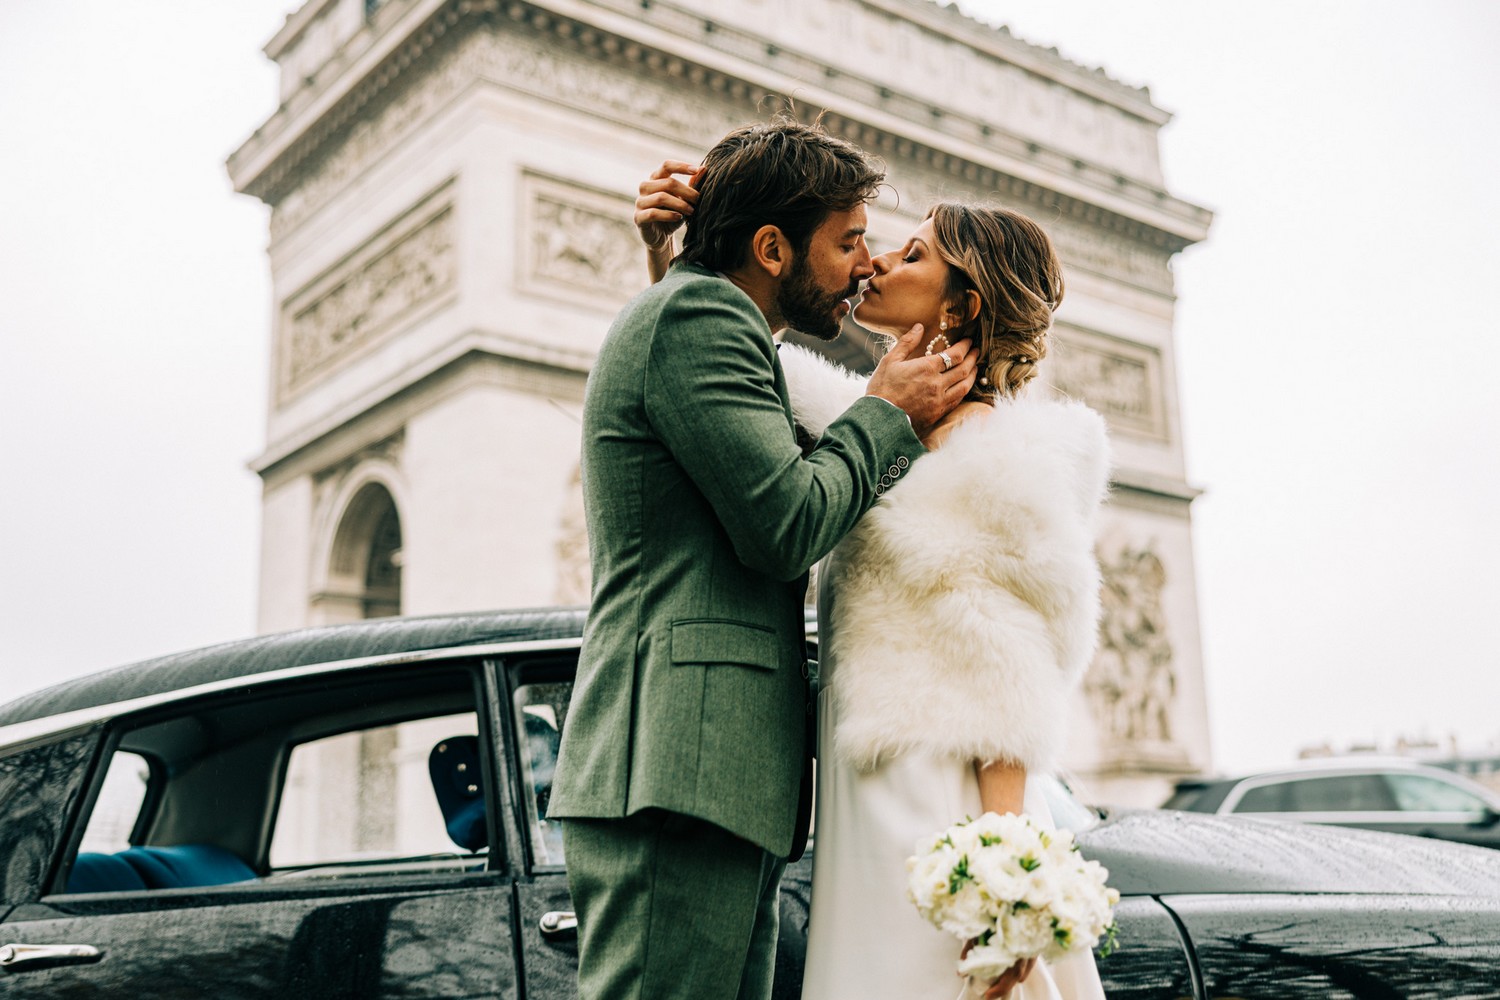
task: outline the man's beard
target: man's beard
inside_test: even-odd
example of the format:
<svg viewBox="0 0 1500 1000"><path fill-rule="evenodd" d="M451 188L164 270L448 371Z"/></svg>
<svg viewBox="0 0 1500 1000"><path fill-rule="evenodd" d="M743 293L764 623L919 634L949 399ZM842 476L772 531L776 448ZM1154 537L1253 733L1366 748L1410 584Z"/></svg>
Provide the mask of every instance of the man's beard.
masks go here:
<svg viewBox="0 0 1500 1000"><path fill-rule="evenodd" d="M839 303L858 293L859 281L853 280L846 290L835 293L824 292L815 282L811 268L805 265L804 258L799 256L794 262L790 276L778 291L777 303L783 322L797 331L824 341L834 341L841 334L841 320L833 314Z"/></svg>

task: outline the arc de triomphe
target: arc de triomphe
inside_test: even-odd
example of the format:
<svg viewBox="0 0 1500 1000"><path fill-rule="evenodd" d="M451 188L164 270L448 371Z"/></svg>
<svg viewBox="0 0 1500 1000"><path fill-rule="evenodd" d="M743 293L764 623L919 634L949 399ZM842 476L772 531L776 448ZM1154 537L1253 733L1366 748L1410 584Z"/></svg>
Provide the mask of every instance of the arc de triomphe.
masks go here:
<svg viewBox="0 0 1500 1000"><path fill-rule="evenodd" d="M266 449L253 464L264 484L259 623L264 631L384 614L584 602L588 577L577 480L578 416L585 376L613 313L646 283L642 252L629 221L634 185L665 156L696 157L723 133L792 99L798 110L884 158L894 190L870 213L873 248L896 245L937 197L1000 201L1039 218L1057 241L1067 267L1068 292L1044 374L1052 385L1093 405L1109 418L1119 468L1098 552L1108 581L1101 649L1077 708L1072 765L1089 795L1105 802L1155 804L1173 775L1209 764L1189 511L1196 491L1185 482L1173 354L1173 254L1206 236L1211 214L1164 190L1157 132L1170 119L1144 92L925 0L307 0L265 48L281 69L281 106L228 160L235 187L270 205L274 362ZM869 363L869 344L854 333L837 349L849 364Z"/></svg>

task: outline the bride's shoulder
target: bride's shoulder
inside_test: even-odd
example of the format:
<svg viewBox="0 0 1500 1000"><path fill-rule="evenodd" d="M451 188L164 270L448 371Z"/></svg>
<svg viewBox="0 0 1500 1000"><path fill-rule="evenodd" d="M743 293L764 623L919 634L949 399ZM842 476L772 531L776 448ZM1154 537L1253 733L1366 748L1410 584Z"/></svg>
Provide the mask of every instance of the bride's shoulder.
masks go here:
<svg viewBox="0 0 1500 1000"><path fill-rule="evenodd" d="M1047 469L1081 483L1077 488L1091 494L1099 481L1106 481L1113 459L1103 416L1081 402L1048 394L1030 393L1011 399L999 400L989 412L977 411L958 423L932 457L931 472L946 470L947 477L960 476L975 481L1026 479L1053 481Z"/></svg>
<svg viewBox="0 0 1500 1000"><path fill-rule="evenodd" d="M1107 436L1106 425L1101 415L1082 402L1065 397L1034 391L1015 397L997 400L994 404L966 402L954 410L955 421L949 432L963 431L953 441L969 440L975 446L993 445L997 439L1022 440L1065 440L1106 442Z"/></svg>

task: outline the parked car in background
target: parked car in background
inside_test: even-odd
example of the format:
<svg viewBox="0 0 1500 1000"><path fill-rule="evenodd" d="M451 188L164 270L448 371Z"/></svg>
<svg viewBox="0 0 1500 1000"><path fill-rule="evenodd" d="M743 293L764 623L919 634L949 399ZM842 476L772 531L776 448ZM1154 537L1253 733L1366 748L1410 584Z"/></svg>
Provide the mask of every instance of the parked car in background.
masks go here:
<svg viewBox="0 0 1500 1000"><path fill-rule="evenodd" d="M1162 808L1349 827L1419 836L1489 847L1500 847L1500 795L1457 773L1404 759L1332 758L1305 762L1293 768L1225 779L1193 779L1181 781Z"/></svg>
<svg viewBox="0 0 1500 1000"><path fill-rule="evenodd" d="M560 839L546 812L558 738L566 716L583 619L576 609L375 620L256 638L162 658L69 682L0 706L0 996L43 1000L82 997L365 1000L450 997L561 1000L575 996L576 939ZM1500 853L1402 837L1178 812L1143 812L1100 817L1053 784L1048 795L1059 823L1075 830L1084 853L1105 863L1119 892L1119 950L1099 963L1111 1000L1500 997ZM798 997L807 926L811 859L791 865L784 886L776 998ZM729 664L683 665L681 669L740 669Z"/></svg>

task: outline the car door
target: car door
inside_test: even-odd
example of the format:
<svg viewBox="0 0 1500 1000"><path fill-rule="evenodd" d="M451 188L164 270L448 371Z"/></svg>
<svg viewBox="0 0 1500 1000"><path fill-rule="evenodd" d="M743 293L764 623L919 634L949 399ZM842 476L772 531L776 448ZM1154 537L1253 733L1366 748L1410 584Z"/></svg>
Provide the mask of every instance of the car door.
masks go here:
<svg viewBox="0 0 1500 1000"><path fill-rule="evenodd" d="M525 858L525 870L517 878L518 926L527 996L535 998L574 997L577 989L577 947L576 920L568 889L560 825L546 816L556 759L576 669L576 652L521 656L505 661L501 672L508 699L501 737L510 744L505 757L513 762L509 827L524 833L517 857ZM773 1000L797 1000L800 996L808 922L812 861L810 855L788 867L781 885L781 917Z"/></svg>
<svg viewBox="0 0 1500 1000"><path fill-rule="evenodd" d="M1500 847L1500 812L1478 793L1459 784L1460 779L1425 773L1404 773L1392 771L1381 775L1390 788L1399 814L1388 828L1415 835L1488 847Z"/></svg>
<svg viewBox="0 0 1500 1000"><path fill-rule="evenodd" d="M148 716L119 719L102 733L76 737L14 759L15 772L48 762L56 778L22 782L23 823L17 826L8 807L0 842L26 873L5 885L10 909L0 924L0 941L22 957L0 980L0 994L46 1000L55 997L252 998L515 997L519 988L512 923L512 880L504 852L432 844L446 830L431 782L427 738L440 743L453 727L472 729L476 746L489 745L484 682L479 663L454 663L329 675L157 708ZM138 771L151 757L135 817L109 817L103 787L120 759ZM167 877L222 884L167 884L146 880L155 869L133 867L143 859L167 860ZM122 851L86 840L100 822L125 836ZM478 787L495 783L495 764L480 753ZM192 871L168 869L186 857L203 870ZM479 824L486 840L496 828L492 813ZM91 768L78 762L99 752L99 763ZM347 810L359 801L368 807L356 816Z"/></svg>
<svg viewBox="0 0 1500 1000"><path fill-rule="evenodd" d="M1112 1000L1176 1000L1197 995L1186 945L1172 914L1154 896L1124 896L1116 908L1116 947L1107 954L1095 956L1105 995Z"/></svg>
<svg viewBox="0 0 1500 1000"><path fill-rule="evenodd" d="M1496 970L1500 957L1500 900L1480 898L1412 895L1250 893L1163 897L1163 902L1178 915L1192 941L1206 997L1251 1000L1405 1000L1496 996Z"/></svg>
<svg viewBox="0 0 1500 1000"><path fill-rule="evenodd" d="M567 884L560 823L548 818L547 811L560 740L576 669L576 652L523 655L498 663L495 677L505 699L497 708L496 738L503 742L509 767L507 827L518 832L517 929L528 998L575 997L577 989L577 944L576 921Z"/></svg>

